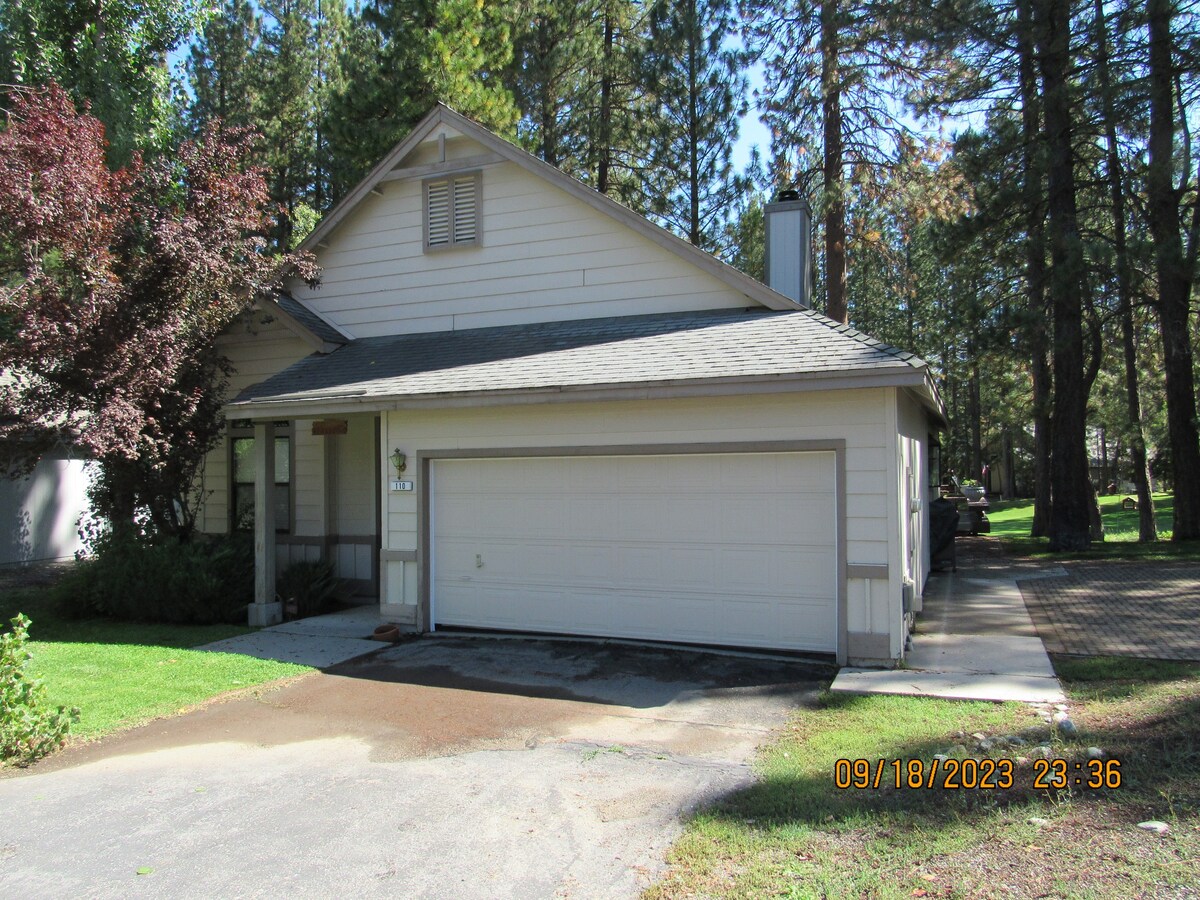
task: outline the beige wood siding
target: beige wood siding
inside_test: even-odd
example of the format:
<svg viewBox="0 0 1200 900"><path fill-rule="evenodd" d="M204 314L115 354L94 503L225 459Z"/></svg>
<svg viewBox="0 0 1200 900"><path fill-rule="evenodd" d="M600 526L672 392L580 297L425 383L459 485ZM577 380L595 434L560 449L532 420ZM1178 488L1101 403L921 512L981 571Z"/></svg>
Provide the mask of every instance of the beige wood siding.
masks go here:
<svg viewBox="0 0 1200 900"><path fill-rule="evenodd" d="M294 421L293 478L294 534L298 536L319 536L325 534L325 493L326 437L312 435L312 419Z"/></svg>
<svg viewBox="0 0 1200 900"><path fill-rule="evenodd" d="M218 348L233 363L234 371L230 379L228 396L233 397L244 388L261 381L310 354L312 348L277 320L264 322L264 315L256 314L238 323L218 340ZM207 456L203 476L204 504L199 520L201 530L208 533L224 533L228 531L229 457L228 441L224 440ZM311 469L311 457L306 454L305 463ZM297 505L298 528L302 509Z"/></svg>
<svg viewBox="0 0 1200 900"><path fill-rule="evenodd" d="M0 477L0 565L72 558L75 553L85 549L79 536L80 520L90 516L88 491L96 474L95 465L82 459L72 459L56 451L52 451L40 459L30 474L14 479Z"/></svg>
<svg viewBox="0 0 1200 900"><path fill-rule="evenodd" d="M416 179L383 183L381 196L371 196L316 250L323 272L320 288L293 287L296 296L354 337L470 328L610 316L753 306L753 301L614 220L509 162L483 168L480 246L424 253L422 223L422 180Z"/></svg>
<svg viewBox="0 0 1200 900"><path fill-rule="evenodd" d="M336 513L334 519L337 534L352 536L369 536L376 532L376 506L375 433L374 416L348 416L348 434L332 437L337 455L336 478L331 486L336 500Z"/></svg>

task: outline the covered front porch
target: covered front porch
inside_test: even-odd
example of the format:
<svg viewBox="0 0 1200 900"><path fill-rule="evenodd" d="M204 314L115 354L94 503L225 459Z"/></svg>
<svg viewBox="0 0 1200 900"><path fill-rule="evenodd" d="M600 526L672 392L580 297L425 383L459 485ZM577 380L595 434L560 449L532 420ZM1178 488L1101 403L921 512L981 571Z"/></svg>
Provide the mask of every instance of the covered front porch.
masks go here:
<svg viewBox="0 0 1200 900"><path fill-rule="evenodd" d="M277 594L277 577L296 562L328 560L353 602L377 606L380 598L383 494L392 466L381 444L380 413L357 411L309 418L279 419L237 419L230 422L230 514L234 528L252 523L255 548L255 599L249 610L249 625L260 627L283 621L285 599Z"/></svg>

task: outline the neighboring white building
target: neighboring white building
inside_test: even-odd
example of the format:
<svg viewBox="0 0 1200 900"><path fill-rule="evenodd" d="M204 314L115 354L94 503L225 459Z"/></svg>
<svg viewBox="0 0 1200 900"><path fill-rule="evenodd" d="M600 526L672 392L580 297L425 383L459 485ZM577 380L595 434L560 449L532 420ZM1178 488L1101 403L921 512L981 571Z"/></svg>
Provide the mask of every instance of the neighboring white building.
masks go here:
<svg viewBox="0 0 1200 900"><path fill-rule="evenodd" d="M80 520L91 511L87 494L93 473L85 460L74 458L64 450L45 455L29 475L14 479L0 477L0 565L71 559L82 547L79 531Z"/></svg>
<svg viewBox="0 0 1200 900"><path fill-rule="evenodd" d="M258 310L223 341L237 372L228 439L206 465L204 528L215 533L253 517L258 549L257 625L279 620L273 573L293 559L326 556L393 620L424 632L449 626L643 639L827 654L841 662L899 661L927 574L927 442L944 424L943 408L926 363L807 310L809 227L806 205L795 200L768 206L769 270L777 291L747 277L440 105L324 220L304 244L324 270L320 288L292 285L290 295Z"/></svg>

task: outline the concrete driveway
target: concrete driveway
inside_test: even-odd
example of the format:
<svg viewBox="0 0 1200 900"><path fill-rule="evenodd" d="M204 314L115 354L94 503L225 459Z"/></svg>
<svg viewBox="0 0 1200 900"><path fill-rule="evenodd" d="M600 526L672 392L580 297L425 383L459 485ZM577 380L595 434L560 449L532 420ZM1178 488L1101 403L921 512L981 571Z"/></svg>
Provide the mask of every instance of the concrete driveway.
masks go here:
<svg viewBox="0 0 1200 900"><path fill-rule="evenodd" d="M829 674L794 663L595 643L439 637L415 641L260 694L227 701L61 754L18 776L0 779L0 897L275 897L628 897L655 880L685 812L748 783L753 752L798 704L812 703Z"/></svg>

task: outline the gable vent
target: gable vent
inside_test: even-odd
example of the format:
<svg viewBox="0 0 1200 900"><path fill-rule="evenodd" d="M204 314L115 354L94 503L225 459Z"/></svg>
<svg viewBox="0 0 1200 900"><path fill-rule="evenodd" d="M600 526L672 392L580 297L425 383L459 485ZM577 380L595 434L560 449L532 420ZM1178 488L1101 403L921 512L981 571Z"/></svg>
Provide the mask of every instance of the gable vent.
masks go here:
<svg viewBox="0 0 1200 900"><path fill-rule="evenodd" d="M450 243L450 222L449 183L445 182L429 183L427 190L427 245L431 247L445 246Z"/></svg>
<svg viewBox="0 0 1200 900"><path fill-rule="evenodd" d="M455 179L453 183L454 229L454 242L458 244L474 241L476 234L477 214L476 191L476 177L461 179Z"/></svg>
<svg viewBox="0 0 1200 900"><path fill-rule="evenodd" d="M425 246L428 251L477 244L479 235L481 184L480 172L425 182Z"/></svg>

